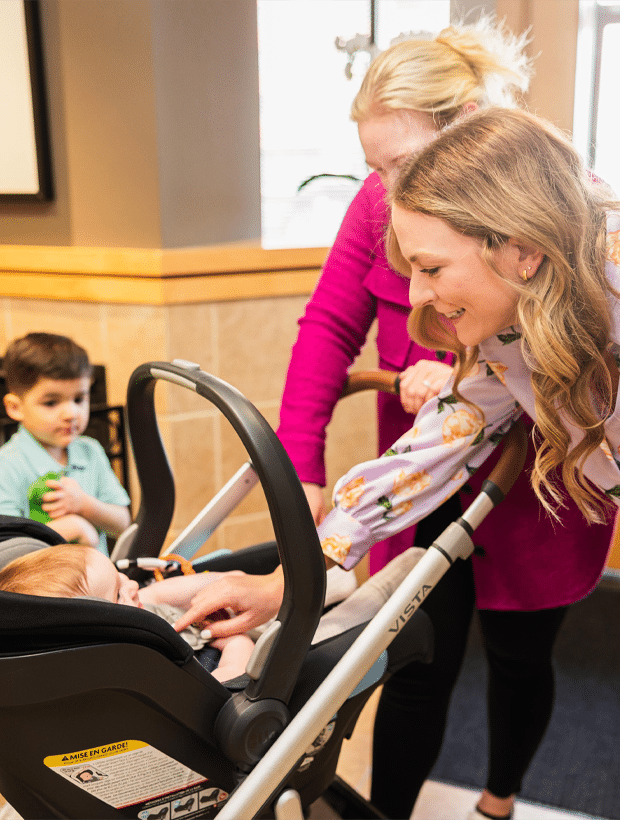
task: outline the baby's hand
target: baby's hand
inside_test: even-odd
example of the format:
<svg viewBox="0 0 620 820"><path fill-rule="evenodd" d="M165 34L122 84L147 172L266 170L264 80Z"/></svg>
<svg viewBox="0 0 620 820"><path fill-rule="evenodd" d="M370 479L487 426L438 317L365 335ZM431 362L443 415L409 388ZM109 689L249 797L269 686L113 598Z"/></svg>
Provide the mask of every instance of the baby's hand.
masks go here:
<svg viewBox="0 0 620 820"><path fill-rule="evenodd" d="M42 497L42 509L49 514L52 519L56 519L62 516L73 514L81 515L83 510L84 501L88 496L75 479L67 477L62 477L59 481L50 479L46 482L51 491L46 493Z"/></svg>

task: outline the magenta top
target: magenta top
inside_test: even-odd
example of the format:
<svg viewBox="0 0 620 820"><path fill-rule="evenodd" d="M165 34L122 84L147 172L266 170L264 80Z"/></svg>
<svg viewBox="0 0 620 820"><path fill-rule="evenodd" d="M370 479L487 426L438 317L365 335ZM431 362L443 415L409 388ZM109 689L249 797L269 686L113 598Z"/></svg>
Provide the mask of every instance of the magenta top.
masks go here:
<svg viewBox="0 0 620 820"><path fill-rule="evenodd" d="M435 358L435 354L410 341L405 325L409 313L408 281L393 271L385 260L384 234L388 219L384 189L376 173L369 175L347 212L313 294L300 321L300 332L293 349L282 402L279 435L302 481L326 485L324 460L325 432L350 367L364 343L372 322L377 318L379 367L399 372L423 358ZM571 500L562 514L563 526L551 524L529 484L527 467L497 512L491 513L476 532L475 542L484 547L486 556L473 556L474 574L478 608L508 610L533 610L569 604L588 593L597 581L610 544L612 525L588 525ZM384 452L414 424L415 418L404 411L397 396L380 393L378 397L379 451ZM414 525L372 546L370 561L371 573L414 543ZM497 459L493 454L468 482L476 491ZM474 498L471 493L461 492L463 508Z"/></svg>

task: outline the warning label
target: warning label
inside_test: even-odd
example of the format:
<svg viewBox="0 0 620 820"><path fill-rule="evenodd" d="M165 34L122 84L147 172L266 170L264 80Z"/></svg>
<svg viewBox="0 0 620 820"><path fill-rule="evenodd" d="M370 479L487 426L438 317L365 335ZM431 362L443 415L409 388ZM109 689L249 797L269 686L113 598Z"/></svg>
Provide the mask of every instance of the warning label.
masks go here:
<svg viewBox="0 0 620 820"><path fill-rule="evenodd" d="M143 741L126 740L102 746L43 758L45 765L75 785L115 808L136 807L139 820L168 820L172 817L184 817L209 816L211 811L204 812L199 810L219 807L229 795L218 788L203 788L208 779Z"/></svg>

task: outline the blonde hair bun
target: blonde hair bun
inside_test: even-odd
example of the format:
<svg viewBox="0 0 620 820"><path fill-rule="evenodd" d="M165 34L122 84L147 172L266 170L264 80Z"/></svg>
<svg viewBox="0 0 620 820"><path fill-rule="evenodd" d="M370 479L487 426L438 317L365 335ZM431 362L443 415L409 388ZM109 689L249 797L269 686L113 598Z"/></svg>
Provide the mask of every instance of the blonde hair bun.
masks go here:
<svg viewBox="0 0 620 820"><path fill-rule="evenodd" d="M351 118L357 122L397 110L414 110L431 114L440 128L456 118L467 103L474 103L481 108L491 106L515 107L527 89L533 72L530 58L523 52L528 41L527 33L517 36L507 31L504 25L495 23L492 17L482 17L477 23L470 25L451 25L429 40L419 34L393 44L373 60L352 105Z"/></svg>

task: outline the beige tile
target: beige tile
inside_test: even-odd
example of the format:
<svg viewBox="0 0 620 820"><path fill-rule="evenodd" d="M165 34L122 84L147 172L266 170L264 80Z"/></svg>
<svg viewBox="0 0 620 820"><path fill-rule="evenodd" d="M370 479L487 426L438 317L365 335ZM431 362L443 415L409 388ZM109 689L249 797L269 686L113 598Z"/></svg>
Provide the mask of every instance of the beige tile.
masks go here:
<svg viewBox="0 0 620 820"><path fill-rule="evenodd" d="M169 330L169 359L181 358L198 363L205 372L212 372L214 365L214 353L211 339L213 328L213 304L172 305L168 308Z"/></svg>
<svg viewBox="0 0 620 820"><path fill-rule="evenodd" d="M327 432L326 460L328 479L328 491L330 495L334 484L341 476L358 463L371 458L375 458L377 454L376 413L376 391L366 391L340 400L336 407ZM351 372L378 369L375 340L376 334L374 325L368 335L368 340L357 359L350 368Z"/></svg>
<svg viewBox="0 0 620 820"><path fill-rule="evenodd" d="M249 456L238 435L228 420L220 415L219 422L219 428L221 432L222 452L221 461L223 482L229 481L239 468L249 460ZM239 505L232 514L234 516L268 512L268 508L262 488L258 485L251 492ZM259 405L257 409L272 428L278 424L278 409L270 405Z"/></svg>
<svg viewBox="0 0 620 820"><path fill-rule="evenodd" d="M369 370L378 368L378 355L376 345L377 325L375 320L368 333L367 341L357 358L350 369L352 370Z"/></svg>
<svg viewBox="0 0 620 820"><path fill-rule="evenodd" d="M343 399L336 405L330 424L327 429L326 453L327 481L326 495L329 500L335 482L351 468L362 461L377 457L376 406L376 391L366 391ZM351 368L351 372L377 369L377 356L375 342L376 333L373 326L368 336L368 341Z"/></svg>
<svg viewBox="0 0 620 820"><path fill-rule="evenodd" d="M332 420L327 430L326 462L329 494L333 488L334 483L352 467L365 460L375 458L377 453L376 416L376 394L373 390L347 397L339 402L335 409Z"/></svg>
<svg viewBox="0 0 620 820"><path fill-rule="evenodd" d="M9 314L7 323L11 329L12 338L18 338L33 331L54 333L69 336L86 349L92 362L98 364L106 364L106 354L101 311L99 305L80 302L67 302L47 300L11 299L6 301Z"/></svg>
<svg viewBox="0 0 620 820"><path fill-rule="evenodd" d="M192 498L196 492L195 481L188 477L188 470L192 468L188 460L188 450L199 457L200 453L196 451L195 446L187 444L187 430L165 416L158 419L160 433L168 460L172 471L175 484L175 514L166 539L166 545L183 530L193 517L192 510L199 511L210 498L200 499ZM133 451L130 446L128 451L130 491L132 516L135 520L140 506L141 488L137 473ZM212 432L208 437L209 446L211 446L213 439ZM212 487L205 487L205 494L212 491ZM175 469L175 465L181 464L179 468ZM204 452L204 445L199 452Z"/></svg>
<svg viewBox="0 0 620 820"><path fill-rule="evenodd" d="M128 383L131 374L138 365L151 361L166 361L168 354L166 318L165 308L154 306L106 305L104 311L107 353L105 362L108 373L108 392L110 400L114 403L125 403ZM159 412L165 412L167 408L167 390L165 384L158 384L156 388L156 406Z"/></svg>
<svg viewBox="0 0 620 820"><path fill-rule="evenodd" d="M464 789L427 780L423 785L410 820L442 820L449 817L466 817L472 810L479 795L479 791L472 789Z"/></svg>
<svg viewBox="0 0 620 820"><path fill-rule="evenodd" d="M214 469L216 448L215 443L215 418L211 417L195 418L190 424L170 418L170 446L176 490L175 512L172 526L179 530L184 529L219 489Z"/></svg>
<svg viewBox="0 0 620 820"><path fill-rule="evenodd" d="M270 516L266 513L250 516L228 518L222 525L220 529L221 547L227 549L236 550L275 539Z"/></svg>
<svg viewBox="0 0 620 820"><path fill-rule="evenodd" d="M222 302L217 306L219 375L238 389L252 402L280 400L290 356L290 351L297 334L297 319L306 300L300 296L283 298L259 299L235 302Z"/></svg>
<svg viewBox="0 0 620 820"><path fill-rule="evenodd" d="M210 374L215 374L216 364L214 345L214 306L207 304L198 304L194 305L175 305L168 308L168 347L167 360L184 359L199 364L202 370ZM209 408L209 403L191 390L171 387L169 393L169 413L204 411Z"/></svg>

